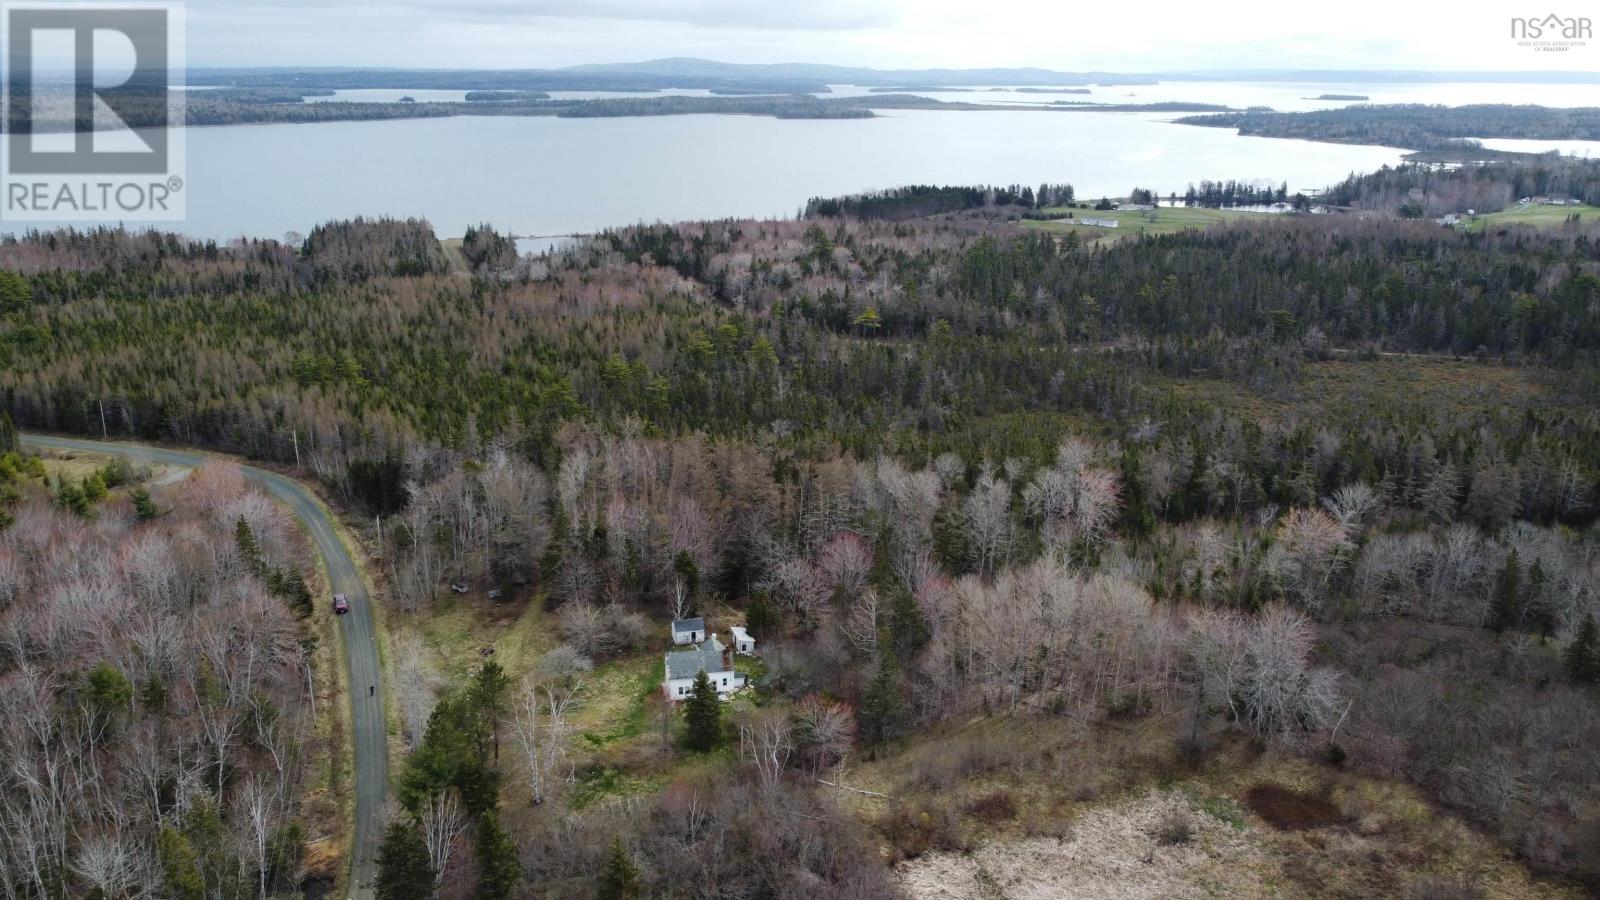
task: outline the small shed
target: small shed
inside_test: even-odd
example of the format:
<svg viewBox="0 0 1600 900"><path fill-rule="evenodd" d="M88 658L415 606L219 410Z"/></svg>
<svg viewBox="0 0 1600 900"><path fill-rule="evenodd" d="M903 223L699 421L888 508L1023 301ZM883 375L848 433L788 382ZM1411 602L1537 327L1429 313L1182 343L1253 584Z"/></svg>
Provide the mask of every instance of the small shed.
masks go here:
<svg viewBox="0 0 1600 900"><path fill-rule="evenodd" d="M730 630L734 649L736 653L743 655L752 655L755 651L755 642L748 632L746 628L739 626L732 626Z"/></svg>
<svg viewBox="0 0 1600 900"><path fill-rule="evenodd" d="M684 619L674 619L671 625L671 632L672 640L675 645L683 645L698 644L708 637L703 616Z"/></svg>

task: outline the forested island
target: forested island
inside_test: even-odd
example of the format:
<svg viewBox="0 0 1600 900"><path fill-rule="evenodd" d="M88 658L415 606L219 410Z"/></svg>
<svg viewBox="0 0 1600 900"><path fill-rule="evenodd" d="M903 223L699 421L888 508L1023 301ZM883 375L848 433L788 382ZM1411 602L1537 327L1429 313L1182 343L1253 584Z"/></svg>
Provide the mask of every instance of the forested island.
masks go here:
<svg viewBox="0 0 1600 900"><path fill-rule="evenodd" d="M1253 109L1245 111L1177 119L1181 124L1238 129L1240 134L1345 143L1378 144L1422 151L1447 151L1458 155L1481 156L1485 153L1474 139L1487 138L1600 140L1600 107L1556 108L1539 106L1479 104L1453 107L1433 105L1364 105L1304 112L1279 112Z"/></svg>
<svg viewBox="0 0 1600 900"><path fill-rule="evenodd" d="M1118 112L1216 112L1230 109L1216 104L1171 102L1138 104L1061 101L1037 105L983 103L971 101L945 101L908 93L874 93L868 96L828 96L734 92L709 96L663 95L582 99L552 99L545 92L516 90L471 91L463 101L418 102L404 98L396 102L350 101L305 102L306 97L331 95L332 91L279 88L223 88L187 93L183 102L185 123L191 127L268 123L301 123L465 116L545 116L580 118L713 114L769 116L784 119L872 118L874 109L925 109L947 111L1050 110ZM31 127L38 133L73 129L75 109L70 93L41 91ZM136 128L164 121L165 98L150 96L140 106L138 97L127 100L121 120Z"/></svg>
<svg viewBox="0 0 1600 900"><path fill-rule="evenodd" d="M1203 878L1227 894L1580 897L1600 886L1600 632L1600 223L1458 231L1407 215L1405 203L1468 203L1498 191L1592 191L1598 163L1541 159L1471 168L1400 167L1352 178L1324 193L1351 214L1242 216L1225 225L1094 243L1028 228L1023 215L1081 203L1072 184L913 186L809 201L800 217L621 226L534 258L487 224L446 244L420 219L325 222L300 240L216 243L114 228L5 236L0 246L0 707L18 727L0 731L0 884L13 896L112 896L133 881L165 895L239 899L302 890L338 867L326 851L349 790L320 628L334 616L284 516L223 462L167 483L135 470L26 456L15 429L184 445L240 454L321 487L380 588L393 797L377 862L379 895L677 896L715 883L720 897L919 898L1009 871L1063 895L1088 880L1131 895L1157 865L1173 885ZM749 650L706 642L691 692L668 698L673 620L749 639ZM1203 179L1194 203L1278 197L1288 189ZM721 700L706 663L745 679Z"/></svg>

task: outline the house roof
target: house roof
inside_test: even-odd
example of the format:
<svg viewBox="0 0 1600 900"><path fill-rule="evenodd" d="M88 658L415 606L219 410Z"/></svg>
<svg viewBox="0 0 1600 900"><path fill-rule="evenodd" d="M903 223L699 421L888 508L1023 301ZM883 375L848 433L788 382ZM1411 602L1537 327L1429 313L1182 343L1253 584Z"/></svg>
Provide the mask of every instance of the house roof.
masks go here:
<svg viewBox="0 0 1600 900"><path fill-rule="evenodd" d="M694 678L701 670L709 673L724 671L723 648L714 636L692 650L669 652L666 656L666 675L669 680L688 678Z"/></svg>
<svg viewBox="0 0 1600 900"><path fill-rule="evenodd" d="M705 631L704 617L697 617L686 619L675 619L672 623L672 631L675 632Z"/></svg>
<svg viewBox="0 0 1600 900"><path fill-rule="evenodd" d="M730 630L735 641L750 641L752 640L746 628L739 626L731 626Z"/></svg>

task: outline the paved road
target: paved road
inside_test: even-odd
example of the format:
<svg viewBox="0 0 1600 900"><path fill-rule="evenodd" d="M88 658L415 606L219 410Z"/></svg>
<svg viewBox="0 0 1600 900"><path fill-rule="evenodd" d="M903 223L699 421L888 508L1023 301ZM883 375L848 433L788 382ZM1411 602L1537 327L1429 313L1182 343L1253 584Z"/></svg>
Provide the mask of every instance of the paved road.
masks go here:
<svg viewBox="0 0 1600 900"><path fill-rule="evenodd" d="M290 507L312 537L324 561L333 592L347 594L351 612L338 618L347 664L347 686L354 725L356 802L350 897L368 900L373 896L372 883L376 873L376 856L381 837L381 818L388 782L386 733L382 692L373 689L383 687L370 596L350 553L336 533L329 515L317 502L311 491L290 477L244 465L244 477ZM206 461L205 454L142 445L26 434L20 437L23 445L45 449L121 454L131 459L191 469ZM331 614L331 598L322 598L317 615Z"/></svg>

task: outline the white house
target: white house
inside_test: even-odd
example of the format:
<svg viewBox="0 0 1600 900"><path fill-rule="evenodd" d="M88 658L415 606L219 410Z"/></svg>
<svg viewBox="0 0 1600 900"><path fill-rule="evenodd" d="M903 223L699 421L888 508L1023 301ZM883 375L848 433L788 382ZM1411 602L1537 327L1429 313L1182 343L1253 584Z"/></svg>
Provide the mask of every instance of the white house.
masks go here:
<svg viewBox="0 0 1600 900"><path fill-rule="evenodd" d="M1083 225L1096 227L1115 228L1119 227L1119 220L1107 218L1085 217L1079 220Z"/></svg>
<svg viewBox="0 0 1600 900"><path fill-rule="evenodd" d="M744 627L738 626L732 626L730 630L733 642L733 647L736 653L742 655L749 655L755 653L755 641Z"/></svg>
<svg viewBox="0 0 1600 900"><path fill-rule="evenodd" d="M709 637L703 617L685 619L676 619L672 621L671 626L672 641L676 645L685 645L698 644Z"/></svg>
<svg viewBox="0 0 1600 900"><path fill-rule="evenodd" d="M731 653L713 635L695 649L669 652L665 655L664 692L669 700L676 702L689 698L698 673L705 672L721 698L745 686L745 678L734 670Z"/></svg>

